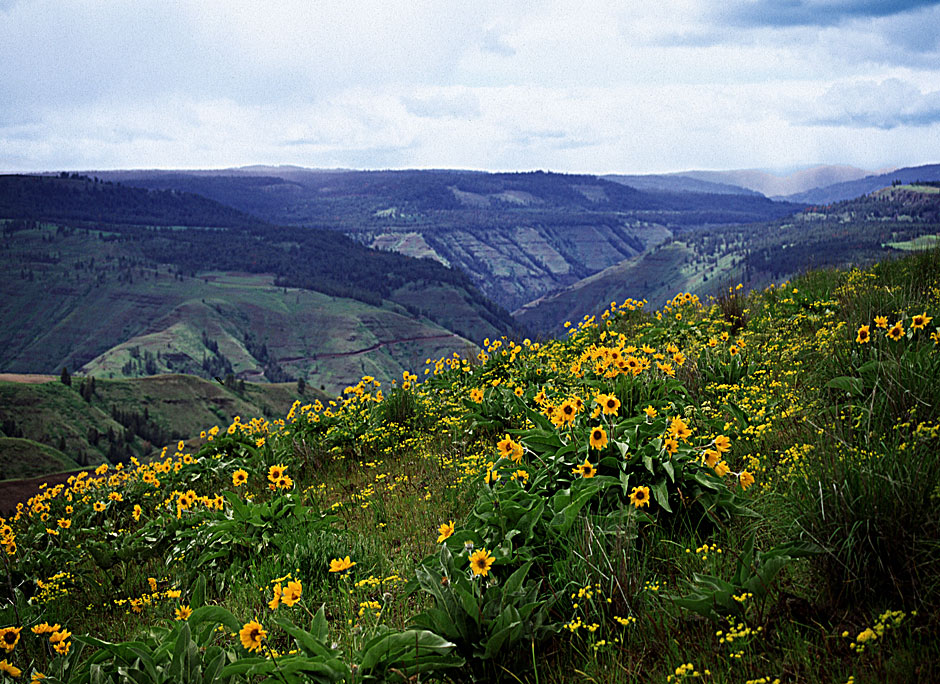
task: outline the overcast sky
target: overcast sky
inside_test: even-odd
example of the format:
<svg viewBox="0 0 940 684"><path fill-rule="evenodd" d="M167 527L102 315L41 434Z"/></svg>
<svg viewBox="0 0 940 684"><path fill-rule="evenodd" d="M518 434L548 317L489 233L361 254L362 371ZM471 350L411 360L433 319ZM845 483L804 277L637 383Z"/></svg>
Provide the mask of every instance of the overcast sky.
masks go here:
<svg viewBox="0 0 940 684"><path fill-rule="evenodd" d="M940 2L860 0L661 0L637 2L486 0L197 1L139 0L0 0L0 171L136 168L210 168L258 164L359 168L448 168L643 173L696 169L791 168L817 163L843 163L870 169L940 162Z"/></svg>

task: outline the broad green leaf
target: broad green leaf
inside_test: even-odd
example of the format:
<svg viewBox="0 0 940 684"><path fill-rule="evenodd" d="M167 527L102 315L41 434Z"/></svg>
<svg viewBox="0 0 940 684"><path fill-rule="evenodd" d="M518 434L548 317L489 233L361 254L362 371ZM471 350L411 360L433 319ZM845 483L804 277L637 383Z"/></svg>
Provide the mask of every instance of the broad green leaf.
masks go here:
<svg viewBox="0 0 940 684"><path fill-rule="evenodd" d="M669 504L668 496L668 492L665 480L661 480L651 486L651 491L656 502L666 511L671 513L673 512Z"/></svg>

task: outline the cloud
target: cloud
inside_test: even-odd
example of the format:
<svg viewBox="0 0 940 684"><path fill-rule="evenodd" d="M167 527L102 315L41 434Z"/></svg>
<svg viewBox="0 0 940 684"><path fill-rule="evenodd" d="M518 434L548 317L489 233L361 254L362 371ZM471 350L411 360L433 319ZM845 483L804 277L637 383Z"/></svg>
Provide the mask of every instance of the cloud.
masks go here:
<svg viewBox="0 0 940 684"><path fill-rule="evenodd" d="M607 0L545 0L534 4L498 1L416 0L405 4L378 0L284 0L275 7L252 0L194 0L190 2L83 0L0 0L0 170L137 167L215 167L260 163L355 167L444 167L628 172L789 165L819 161L884 166L921 161L940 71L940 4L734 0L724 14L702 0L671 0L613 5ZM873 82L877 87L899 78L908 90L881 92L873 103L865 100L865 89L837 85ZM865 146L850 140L864 126Z"/></svg>
<svg viewBox="0 0 940 684"><path fill-rule="evenodd" d="M922 127L940 123L940 91L924 92L912 84L898 79L889 79L879 83L868 81L836 84L817 100L813 113L805 117L803 123L807 125L859 128L873 128L887 130L905 126Z"/></svg>
<svg viewBox="0 0 940 684"><path fill-rule="evenodd" d="M734 23L755 26L830 26L856 19L872 19L907 13L938 5L936 0L743 0L723 4L721 9L716 11L717 15Z"/></svg>
<svg viewBox="0 0 940 684"><path fill-rule="evenodd" d="M470 119L480 115L480 103L475 93L471 89L455 88L438 88L412 95L404 95L401 99L407 111L413 115L425 118L457 118Z"/></svg>

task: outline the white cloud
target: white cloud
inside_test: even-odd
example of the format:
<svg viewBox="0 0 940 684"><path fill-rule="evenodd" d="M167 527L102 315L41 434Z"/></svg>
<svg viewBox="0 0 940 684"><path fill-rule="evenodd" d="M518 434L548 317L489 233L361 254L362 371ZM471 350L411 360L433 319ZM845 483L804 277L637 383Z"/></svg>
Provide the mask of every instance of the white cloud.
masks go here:
<svg viewBox="0 0 940 684"><path fill-rule="evenodd" d="M835 84L818 99L813 112L806 117L806 124L860 128L892 129L905 126L924 127L940 124L940 91L924 92L912 84L893 77L882 82L862 81Z"/></svg>
<svg viewBox="0 0 940 684"><path fill-rule="evenodd" d="M728 22L707 3L677 0L622 7L599 0L519 3L424 0L409 3L288 0L277 5L245 1L170 3L155 0L115 3L102 0L0 1L0 170L126 167L213 167L259 163L362 167L444 167L632 172L789 165L819 161L882 166L923 162L938 128L932 122L940 66L937 33L923 29L940 18L937 6L896 12L856 2L836 21L812 20L819 8L800 3L800 21ZM866 98L867 80L877 85L875 102Z"/></svg>

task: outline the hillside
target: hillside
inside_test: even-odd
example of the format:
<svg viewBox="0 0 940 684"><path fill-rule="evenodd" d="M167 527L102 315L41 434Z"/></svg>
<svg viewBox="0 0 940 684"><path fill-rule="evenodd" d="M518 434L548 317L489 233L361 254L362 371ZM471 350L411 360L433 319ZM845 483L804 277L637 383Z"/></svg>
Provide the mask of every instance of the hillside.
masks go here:
<svg viewBox="0 0 940 684"><path fill-rule="evenodd" d="M121 380L91 379L72 376L72 386L67 386L57 380L41 383L0 381L0 461L0 479L25 478L97 464L127 462L131 457L150 458L164 446L182 439L190 439L208 425L229 423L237 416L263 417L274 420L283 416L295 400L313 401L327 396L311 387L302 395L298 394L296 384L244 383L230 382L227 386L187 375L163 375L148 378Z"/></svg>
<svg viewBox="0 0 940 684"><path fill-rule="evenodd" d="M796 204L775 202L753 194L715 194L696 192L642 191L594 176L547 173L489 173L454 171L320 171L271 167L229 171L224 174L132 171L104 172L105 177L145 188L195 192L275 223L309 226L340 231L365 244L432 258L462 271L489 299L511 309L649 249L677 231L711 225L738 224L785 216L801 208Z"/></svg>
<svg viewBox="0 0 940 684"><path fill-rule="evenodd" d="M760 196L761 193L739 185L704 180L679 173L671 174L648 174L638 175L612 174L601 176L601 178L626 185L642 191L684 193L691 192L710 194L734 194Z"/></svg>
<svg viewBox="0 0 940 684"><path fill-rule="evenodd" d="M29 439L5 437L0 437L0 481L9 480L17 480L40 477L53 473L76 470L81 467L77 462L57 449L52 447ZM5 508L3 512L8 512Z"/></svg>
<svg viewBox="0 0 940 684"><path fill-rule="evenodd" d="M0 370L16 372L57 372L62 366L103 370L116 376L172 371L196 373L208 378L234 371L246 378L279 381L301 377L334 391L368 371L390 380L416 360L445 351L462 351L471 341L508 332L515 326L508 314L484 298L465 275L432 261L372 250L334 232L272 226L203 198L172 191L148 191L103 183L85 178L0 177L0 193L10 219L0 218L5 239L0 251L0 285L10 295L0 302L0 320L17 322L0 330ZM233 227L186 225L186 214L191 205L196 218L222 217ZM112 219L93 220L94 214L115 210ZM436 296L416 299L415 292L432 289ZM132 354L141 354L140 363L128 363ZM202 338L202 328L220 340Z"/></svg>
<svg viewBox="0 0 940 684"><path fill-rule="evenodd" d="M643 254L623 261L554 295L537 299L514 312L516 319L533 331L559 331L564 323L583 313L597 314L613 301L647 298L654 307L669 298L675 289L707 295L718 295L739 282L750 288L787 280L809 268L837 267L855 264L868 264L902 253L896 244L940 233L940 195L932 185L902 185L879 190L869 195L831 205L811 208L783 220L747 226L731 226L690 231Z"/></svg>
<svg viewBox="0 0 940 684"><path fill-rule="evenodd" d="M89 469L42 486L0 525L11 602L0 605L6 649L2 673L62 684L119 684L126 681L315 684L421 682L567 683L577 678L597 682L868 684L940 681L940 384L940 250L850 270L820 269L762 291L735 292L708 306L694 294L680 294L656 311L616 304L555 340L491 339L481 355L439 358L392 390L365 376L332 404L299 401L278 421L239 419L209 423L153 461ZM126 396L125 409L140 411L139 398Z"/></svg>

